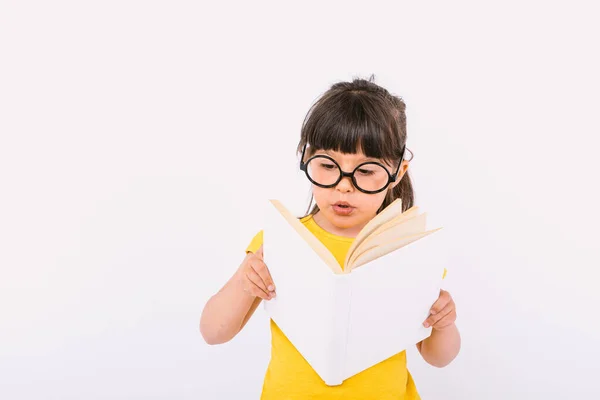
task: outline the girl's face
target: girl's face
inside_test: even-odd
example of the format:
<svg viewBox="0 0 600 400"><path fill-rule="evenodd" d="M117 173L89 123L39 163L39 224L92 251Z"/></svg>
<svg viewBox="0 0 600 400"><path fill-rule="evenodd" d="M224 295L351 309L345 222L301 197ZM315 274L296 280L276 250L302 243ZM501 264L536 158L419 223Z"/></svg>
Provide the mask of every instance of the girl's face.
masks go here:
<svg viewBox="0 0 600 400"><path fill-rule="evenodd" d="M366 224L373 218L383 202L388 191L398 184L408 168L408 161L404 160L398 173L398 178L383 191L375 194L369 194L362 192L355 187L350 177L345 177L333 188L322 188L313 184L312 187L313 195L320 210L314 216L315 222L324 229L338 236L355 237ZM329 150L319 150L314 154L324 154L333 158L339 165L343 171L350 172L361 163L368 161L375 161L381 163L392 175L397 169L380 159L368 158L361 152L354 154L346 154ZM345 202L349 204L349 208L342 209L335 204L339 202Z"/></svg>

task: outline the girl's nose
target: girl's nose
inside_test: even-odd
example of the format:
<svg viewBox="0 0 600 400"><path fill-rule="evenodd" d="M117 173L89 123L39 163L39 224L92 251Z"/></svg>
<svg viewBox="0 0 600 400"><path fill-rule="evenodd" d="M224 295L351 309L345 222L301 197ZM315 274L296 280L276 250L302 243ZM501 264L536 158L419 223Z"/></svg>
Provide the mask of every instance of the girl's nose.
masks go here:
<svg viewBox="0 0 600 400"><path fill-rule="evenodd" d="M352 181L350 177L343 177L339 183L337 184L336 189L342 192L350 192L354 190L354 186Z"/></svg>

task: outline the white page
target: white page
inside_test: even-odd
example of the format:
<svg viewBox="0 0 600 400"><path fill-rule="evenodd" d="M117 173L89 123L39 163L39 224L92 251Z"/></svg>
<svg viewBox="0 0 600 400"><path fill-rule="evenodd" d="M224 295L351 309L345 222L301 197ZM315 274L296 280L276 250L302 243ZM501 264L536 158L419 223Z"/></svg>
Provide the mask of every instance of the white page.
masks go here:
<svg viewBox="0 0 600 400"><path fill-rule="evenodd" d="M422 324L428 316L430 308L438 297L444 270L444 254L440 245L444 231L440 230L406 246L362 266L351 273L351 300L344 376L349 377L384 360L429 336L432 328L425 328Z"/></svg>
<svg viewBox="0 0 600 400"><path fill-rule="evenodd" d="M277 295L274 299L264 302L264 309L317 373L325 380L341 373L341 366L335 364L340 358L334 359L335 353L339 352L340 338L334 331L336 312L336 301L334 294L336 283L341 276L333 273L317 254L300 236L270 203L265 214L264 240L263 249L265 262L273 278Z"/></svg>

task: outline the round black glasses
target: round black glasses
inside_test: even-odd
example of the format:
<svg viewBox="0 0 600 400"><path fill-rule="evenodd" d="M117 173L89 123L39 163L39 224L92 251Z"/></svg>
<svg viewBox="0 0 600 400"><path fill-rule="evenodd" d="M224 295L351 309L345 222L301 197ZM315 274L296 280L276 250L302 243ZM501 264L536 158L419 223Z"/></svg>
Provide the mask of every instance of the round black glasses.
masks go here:
<svg viewBox="0 0 600 400"><path fill-rule="evenodd" d="M300 169L305 172L308 179L314 184L323 188L330 188L335 186L345 177L350 177L354 185L359 191L369 194L375 194L385 190L390 183L395 182L406 150L411 153L410 161L413 157L412 151L404 147L402 154L401 160L394 174L390 174L386 167L380 163L369 161L360 164L351 172L344 172L336 161L331 156L320 154L314 156L303 162L306 149L305 144L302 154L300 165Z"/></svg>

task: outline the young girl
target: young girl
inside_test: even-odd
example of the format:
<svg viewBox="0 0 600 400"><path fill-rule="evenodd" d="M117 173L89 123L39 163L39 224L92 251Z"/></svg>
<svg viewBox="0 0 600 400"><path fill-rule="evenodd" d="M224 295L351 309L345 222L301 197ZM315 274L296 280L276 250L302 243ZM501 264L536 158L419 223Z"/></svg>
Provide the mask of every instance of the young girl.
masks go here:
<svg viewBox="0 0 600 400"><path fill-rule="evenodd" d="M303 154L300 166L312 184L312 193L316 204L300 221L331 251L341 265L356 235L375 215L397 198L402 198L403 212L414 204L414 197L411 181L407 171L411 157L407 158L405 102L369 80L356 79L351 82L336 83L311 107L302 127L298 152ZM261 400L279 399L420 399L415 384L407 368L406 351L402 352L346 380L339 386L326 386L275 323L271 319L271 359L266 372ZM200 331L208 344L219 344L230 340L241 331L261 301L268 301L276 296L276 287L262 258L262 231L257 233L247 248L244 260L229 281L207 303L200 319ZM416 345L423 359L433 366L442 367L450 363L460 350L460 337L455 323L456 315L455 304L448 292L442 290L423 326L432 328L432 335Z"/></svg>

